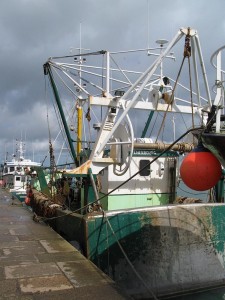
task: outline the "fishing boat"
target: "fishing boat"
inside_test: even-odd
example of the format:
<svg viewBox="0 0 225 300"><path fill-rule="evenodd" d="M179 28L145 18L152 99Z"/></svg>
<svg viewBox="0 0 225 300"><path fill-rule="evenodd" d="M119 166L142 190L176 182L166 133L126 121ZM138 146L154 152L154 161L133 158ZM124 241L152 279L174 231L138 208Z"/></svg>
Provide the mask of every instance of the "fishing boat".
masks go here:
<svg viewBox="0 0 225 300"><path fill-rule="evenodd" d="M16 145L16 152L12 155L12 159L8 159L8 154L2 167L2 187L7 188L12 195L12 196L16 198L22 202L24 202L27 195L27 190L30 185L36 176L36 172L34 169L32 172L32 167L42 166L40 165L42 164L31 160L24 157L25 149L25 145L22 140L17 140Z"/></svg>
<svg viewBox="0 0 225 300"><path fill-rule="evenodd" d="M224 284L225 274L225 232L224 223L225 207L221 190L208 202L202 202L197 198L179 198L178 190L180 175L180 168L187 184L192 188L192 177L197 184L196 190L214 190L223 184L221 163L207 148L205 135L210 129L209 122L213 106L199 38L196 30L189 28L181 28L169 44L164 38L157 41L158 47L152 48L114 52L105 51L87 52L61 57L51 57L44 65L44 74L48 76L56 102L57 111L72 160L73 167L59 170L54 162L52 147L50 151L51 181L47 184L42 168L36 168L41 190L32 188L31 205L37 219L43 219L68 240L77 243L81 252L114 280L134 299L159 299ZM62 105L69 103L68 99L72 99L73 108L66 110L72 114L67 117ZM83 136L84 118L88 123L89 135ZM61 87L66 88L71 95L59 93ZM72 125L75 111L77 126ZM178 52L179 59L175 58L172 49ZM140 66L146 69L140 71ZM192 158L187 162L186 157Z"/></svg>

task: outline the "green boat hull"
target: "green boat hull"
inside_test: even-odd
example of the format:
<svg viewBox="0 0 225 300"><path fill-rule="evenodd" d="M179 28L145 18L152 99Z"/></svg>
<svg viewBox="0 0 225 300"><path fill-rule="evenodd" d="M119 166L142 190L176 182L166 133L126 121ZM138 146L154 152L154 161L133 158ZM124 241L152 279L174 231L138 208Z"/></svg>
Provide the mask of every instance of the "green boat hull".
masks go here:
<svg viewBox="0 0 225 300"><path fill-rule="evenodd" d="M78 214L66 215L68 211L57 210L57 214L65 217L56 219L53 224L54 228L68 240L77 241L83 254L118 283L130 295L136 299L150 298L151 291L156 295L172 294L185 292L189 290L198 289L224 284L225 274L225 204L188 204L184 205L158 206L105 212L97 212L82 216Z"/></svg>
<svg viewBox="0 0 225 300"><path fill-rule="evenodd" d="M21 202L25 202L25 200L26 196L27 196L25 192L11 192L12 197L13 197L17 199Z"/></svg>

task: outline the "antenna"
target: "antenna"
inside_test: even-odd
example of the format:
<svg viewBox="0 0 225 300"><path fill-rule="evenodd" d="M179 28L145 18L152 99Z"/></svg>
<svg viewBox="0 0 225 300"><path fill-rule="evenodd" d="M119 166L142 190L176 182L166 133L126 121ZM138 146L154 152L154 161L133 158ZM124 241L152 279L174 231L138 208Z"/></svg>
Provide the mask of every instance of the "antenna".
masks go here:
<svg viewBox="0 0 225 300"><path fill-rule="evenodd" d="M163 46L168 43L168 40L164 39L158 39L160 40L156 40L156 43L160 45L160 55L162 52ZM160 77L162 80L163 74L163 64L161 60L160 67Z"/></svg>
<svg viewBox="0 0 225 300"><path fill-rule="evenodd" d="M82 44L81 43L82 29L82 23L80 21L80 55L81 53L81 48Z"/></svg>
<svg viewBox="0 0 225 300"><path fill-rule="evenodd" d="M147 0L147 5L148 3L147 10L148 10L147 13L147 19L148 17L147 22L147 44L148 42L147 47L149 50L150 46L150 36L149 38L150 32L150 15L149 11L150 7L149 0Z"/></svg>
<svg viewBox="0 0 225 300"><path fill-rule="evenodd" d="M79 37L79 48L70 47L70 53L71 53L75 50L79 50L79 57L75 56L74 59L75 63L79 64L79 69L78 73L79 79L79 86L77 86L76 91L79 95L79 100L82 100L81 93L82 95L82 91L80 87L82 86L82 64L86 62L86 58L81 55L83 50L87 50L86 51L91 50L89 49L82 48L82 22L80 22L80 27L79 32L80 30Z"/></svg>

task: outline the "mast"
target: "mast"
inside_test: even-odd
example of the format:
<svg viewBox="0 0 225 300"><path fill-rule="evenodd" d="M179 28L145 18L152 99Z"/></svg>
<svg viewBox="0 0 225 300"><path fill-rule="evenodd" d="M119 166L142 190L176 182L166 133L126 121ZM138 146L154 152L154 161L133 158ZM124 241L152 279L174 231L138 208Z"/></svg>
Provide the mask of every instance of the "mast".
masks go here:
<svg viewBox="0 0 225 300"><path fill-rule="evenodd" d="M146 134L148 129L154 113L154 110L151 110L149 114L148 118L143 131L141 137L141 138L145 138Z"/></svg>
<svg viewBox="0 0 225 300"><path fill-rule="evenodd" d="M69 149L70 147L71 154L76 165L78 165L78 162L76 153L74 149L74 148L67 123L66 120L61 103L57 88L53 78L53 74L52 73L51 68L48 62L44 64L44 74L49 76L50 81L53 91L55 98L59 111L63 124L67 138L69 145Z"/></svg>
<svg viewBox="0 0 225 300"><path fill-rule="evenodd" d="M79 58L78 62L76 57L75 59L79 65L79 69L78 73L79 79L79 85L77 88L77 92L79 93L77 105L76 109L77 111L77 152L78 160L80 163L80 156L79 158L82 148L82 136L83 122L83 118L82 93L82 88L81 90L82 84L82 64L86 62L86 58L82 58L82 50L90 50L88 49L82 48L82 24L80 21L80 45L78 49L76 50L79 50ZM71 52L72 50L74 48L71 48Z"/></svg>
<svg viewBox="0 0 225 300"><path fill-rule="evenodd" d="M82 93L81 89L79 87L79 99L77 107L77 154L79 157L79 162L80 160L80 156L82 145L82 125L83 109L81 105ZM82 86L82 80L81 78L82 74L82 70L81 65L82 67L83 60L81 56L82 46L82 38L81 40L82 34L82 23L80 23L80 40L79 55L80 53L79 60L79 73L78 71L79 77L79 85Z"/></svg>
<svg viewBox="0 0 225 300"><path fill-rule="evenodd" d="M144 128L142 132L141 138L145 138L146 134L152 119L155 111L153 110L151 110L148 117L147 121ZM160 45L160 55L161 55L163 50L163 46L167 43L168 43L168 41L164 39L160 39L155 42ZM162 85L163 79L163 61L161 61L160 66L160 73L159 84ZM174 59L175 61L175 58L172 53L171 55L168 56L168 55L164 57L167 58ZM148 50L148 56L151 55L158 55L158 54L153 53ZM160 90L160 92L163 88L161 85ZM148 48L149 50L149 46L148 44ZM157 49L159 48L154 48Z"/></svg>
<svg viewBox="0 0 225 300"><path fill-rule="evenodd" d="M89 163L85 162L86 170L80 170L84 173L88 170L88 166L92 168L93 174L97 174L101 169L111 164L120 165L127 163L132 156L133 146L133 128L128 115L129 109L136 109L149 110L149 117L141 137L145 136L150 122L155 111L186 113L198 113L200 116L200 109L199 104L193 107L189 107L186 103L186 99L175 97L173 93L178 83L178 78L175 82L174 89L169 83L169 77L163 76L163 59L168 58L175 59L173 54L170 51L178 42L183 36L189 36L195 43L197 39L197 33L194 29L186 28L181 28L177 33L169 44L164 50L163 45L168 42L162 39L158 41L160 53L153 53L149 51L154 49L143 49L114 52L102 51L72 55L61 57L52 57L47 63L48 69L52 72L50 68L55 68L61 70L66 79L71 80L76 88L75 93L68 85L67 87L77 98L77 113L78 117L77 130L77 156L81 148L82 136L81 138L82 126L80 123L82 116L83 103L87 104L89 108L94 105L103 106L107 108L106 113L97 136L89 158ZM147 55L155 55L159 57L142 73L121 68L111 55L148 50ZM86 56L94 55L107 54L105 67L101 66L92 66L93 62L82 68L82 64L86 61ZM53 61L60 58L72 58L76 63L58 62ZM106 157L102 154L111 147L114 150ZM190 90L181 84L178 85L186 92ZM200 60L202 63L201 52L197 51ZM204 75L204 68L202 68L202 74L207 82L207 78ZM160 74L155 74L156 69L160 69ZM87 75L87 79L83 79L83 74ZM90 91L84 87L87 83ZM105 82L105 91L103 88L103 82ZM128 76L131 72L135 76ZM200 99L207 100L200 95ZM173 103L168 102L174 98ZM168 95L168 99L163 97ZM121 128L125 128L123 133ZM198 62L194 60L193 63ZM124 143L127 145L125 148Z"/></svg>
<svg viewBox="0 0 225 300"><path fill-rule="evenodd" d="M82 124L83 110L81 106L79 105L77 108L77 155L79 156L81 151L82 141Z"/></svg>

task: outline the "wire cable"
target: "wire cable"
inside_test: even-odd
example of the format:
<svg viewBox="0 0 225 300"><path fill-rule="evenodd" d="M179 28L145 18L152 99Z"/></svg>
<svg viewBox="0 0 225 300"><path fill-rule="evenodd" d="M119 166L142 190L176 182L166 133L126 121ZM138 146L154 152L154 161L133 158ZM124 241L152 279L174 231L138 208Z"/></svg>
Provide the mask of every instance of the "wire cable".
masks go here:
<svg viewBox="0 0 225 300"><path fill-rule="evenodd" d="M71 214L76 213L80 211L84 210L91 205L97 203L114 192L132 179L140 173L145 169L147 168L160 157L164 155L167 152L180 140L186 135L191 132L197 130L203 130L203 127L195 127L197 128L192 128L188 130L184 133L157 156L147 164L141 169L135 173L133 175L123 182L106 194L99 198L76 210L70 212L64 215L53 217L48 218L46 217L40 217L47 221L47 220L51 220L61 218Z"/></svg>
<svg viewBox="0 0 225 300"><path fill-rule="evenodd" d="M103 216L108 224L112 233L115 238L118 245L125 258L135 274L139 279L142 283L146 289L150 294L151 297L153 297L153 299L158 300L158 299L154 293L148 286L143 279L139 273L137 272L132 263L128 257L122 246L117 237L107 217L104 211L103 212Z"/></svg>

